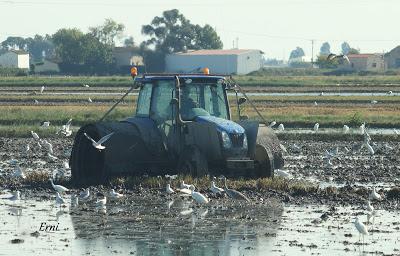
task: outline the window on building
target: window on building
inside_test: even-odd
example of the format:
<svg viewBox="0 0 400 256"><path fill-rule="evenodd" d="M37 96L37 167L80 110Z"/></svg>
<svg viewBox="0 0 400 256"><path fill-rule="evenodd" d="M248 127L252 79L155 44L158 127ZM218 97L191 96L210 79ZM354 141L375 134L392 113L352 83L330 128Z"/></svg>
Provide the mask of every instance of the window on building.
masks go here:
<svg viewBox="0 0 400 256"><path fill-rule="evenodd" d="M377 63L372 63L372 67L375 68L377 67Z"/></svg>

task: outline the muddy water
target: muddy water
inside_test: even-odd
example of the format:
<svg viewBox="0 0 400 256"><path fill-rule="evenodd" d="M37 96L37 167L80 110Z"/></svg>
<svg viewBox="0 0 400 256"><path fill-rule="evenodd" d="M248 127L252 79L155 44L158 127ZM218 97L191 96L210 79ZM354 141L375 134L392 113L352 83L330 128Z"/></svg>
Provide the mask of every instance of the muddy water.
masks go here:
<svg viewBox="0 0 400 256"><path fill-rule="evenodd" d="M0 205L0 218L3 225L0 232L0 255L109 255L235 255L308 255L315 254L354 255L354 253L377 254L399 253L400 244L399 221L400 217L399 212L390 212L379 209L373 225L368 226L371 234L360 243L357 231L352 223L355 215L359 214L364 222L366 218L362 209L356 208L337 208L335 212L329 210L330 206L312 206L304 207L287 205L283 207L272 202L267 202L249 205L241 205L224 199L214 200L209 206L197 207L191 200L178 198L147 198L129 197L129 199L107 203L106 213L98 211L91 202L74 209L54 207L54 201L24 200L16 204L8 203ZM50 232L39 231L42 222L57 225L59 230ZM11 243L11 239L23 239L22 243Z"/></svg>

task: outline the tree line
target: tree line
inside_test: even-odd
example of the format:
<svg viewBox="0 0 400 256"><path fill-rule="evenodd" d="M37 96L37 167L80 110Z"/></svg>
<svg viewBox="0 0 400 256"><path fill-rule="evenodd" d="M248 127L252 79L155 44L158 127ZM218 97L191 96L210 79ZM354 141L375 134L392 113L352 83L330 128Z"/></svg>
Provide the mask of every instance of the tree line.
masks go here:
<svg viewBox="0 0 400 256"><path fill-rule="evenodd" d="M147 72L154 72L163 71L165 55L170 53L194 49L222 49L223 44L215 30L209 25L200 26L192 23L182 14L176 9L164 11L161 16L157 16L153 18L150 24L142 26L142 34L148 38L139 44L135 43L132 37L123 38L123 33L126 26L111 19L106 19L103 25L94 27L90 27L88 31L84 32L76 28L64 28L60 29L51 35L37 35L25 38L21 37L9 37L1 43L0 49L0 53L13 49L17 49L24 50L29 52L33 61L33 65L43 62L44 59L51 60L59 64L61 72L67 74L114 74L120 72L117 67L113 56L113 52L117 41L123 41L123 46L130 47L140 55L143 56Z"/></svg>

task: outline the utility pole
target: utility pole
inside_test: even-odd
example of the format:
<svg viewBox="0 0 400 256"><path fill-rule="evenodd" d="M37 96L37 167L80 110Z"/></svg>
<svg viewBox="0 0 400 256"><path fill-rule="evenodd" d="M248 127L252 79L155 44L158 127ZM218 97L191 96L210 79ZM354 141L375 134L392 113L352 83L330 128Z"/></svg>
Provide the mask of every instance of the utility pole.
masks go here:
<svg viewBox="0 0 400 256"><path fill-rule="evenodd" d="M312 48L311 46L312 50L311 59L312 69L314 66L314 39L311 40Z"/></svg>
<svg viewBox="0 0 400 256"><path fill-rule="evenodd" d="M239 44L238 46L239 40L239 39L240 38L236 37L236 48L239 49Z"/></svg>

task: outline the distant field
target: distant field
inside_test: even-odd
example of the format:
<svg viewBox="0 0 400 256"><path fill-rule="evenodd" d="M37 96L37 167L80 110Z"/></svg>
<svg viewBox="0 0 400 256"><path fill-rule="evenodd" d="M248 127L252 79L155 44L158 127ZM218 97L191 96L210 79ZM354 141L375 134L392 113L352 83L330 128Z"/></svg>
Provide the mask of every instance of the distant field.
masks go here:
<svg viewBox="0 0 400 256"><path fill-rule="evenodd" d="M368 87L380 86L385 87L400 87L400 76L234 76L234 78L240 85L245 86L292 87L328 87L337 86ZM83 86L85 84L98 87L128 87L132 85L132 78L129 76L118 76L92 77L80 76L76 77L58 76L47 77L45 76L30 76L28 77L0 77L0 86L13 86L17 87L42 86L42 85L56 87L72 87Z"/></svg>

